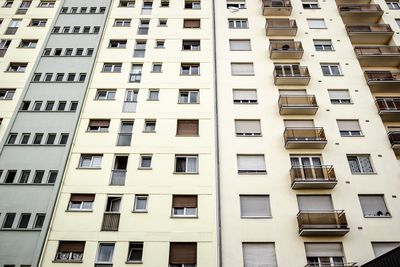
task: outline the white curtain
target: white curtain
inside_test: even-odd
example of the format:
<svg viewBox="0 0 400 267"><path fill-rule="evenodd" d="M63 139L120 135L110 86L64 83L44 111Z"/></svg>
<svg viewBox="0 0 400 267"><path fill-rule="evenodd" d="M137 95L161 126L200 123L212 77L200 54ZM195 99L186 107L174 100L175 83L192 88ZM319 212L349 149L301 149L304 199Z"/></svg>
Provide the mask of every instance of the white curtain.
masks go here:
<svg viewBox="0 0 400 267"><path fill-rule="evenodd" d="M197 172L197 158L195 157L191 157L187 158L187 172Z"/></svg>

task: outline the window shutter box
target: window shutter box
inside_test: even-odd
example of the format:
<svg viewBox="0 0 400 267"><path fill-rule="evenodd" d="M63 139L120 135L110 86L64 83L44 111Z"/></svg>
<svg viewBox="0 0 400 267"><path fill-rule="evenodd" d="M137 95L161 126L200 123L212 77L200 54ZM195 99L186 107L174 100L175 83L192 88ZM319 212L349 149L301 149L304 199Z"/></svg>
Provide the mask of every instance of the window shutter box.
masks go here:
<svg viewBox="0 0 400 267"><path fill-rule="evenodd" d="M177 135L198 135L199 120L178 120L177 125Z"/></svg>
<svg viewBox="0 0 400 267"><path fill-rule="evenodd" d="M359 131L361 130L359 125L358 120L337 120L338 127L340 131Z"/></svg>
<svg viewBox="0 0 400 267"><path fill-rule="evenodd" d="M110 121L111 120L90 120L89 125L89 126L94 127L109 127Z"/></svg>
<svg viewBox="0 0 400 267"><path fill-rule="evenodd" d="M198 198L196 195L174 195L173 198L172 204L173 208L197 208L197 204Z"/></svg>
<svg viewBox="0 0 400 267"><path fill-rule="evenodd" d="M241 135L260 135L261 133L261 128L260 121L258 120L235 120L235 128L236 134Z"/></svg>
<svg viewBox="0 0 400 267"><path fill-rule="evenodd" d="M197 243L184 243L178 242L176 243L170 243L170 247L169 262L171 264L196 264L197 260Z"/></svg>
<svg viewBox="0 0 400 267"><path fill-rule="evenodd" d="M74 201L79 202L77 201L93 202L95 198L95 194L71 194L71 196L70 201Z"/></svg>
<svg viewBox="0 0 400 267"><path fill-rule="evenodd" d="M242 195L241 197L240 195L241 216L256 216L254 217L261 216L271 216L269 196L257 195Z"/></svg>
<svg viewBox="0 0 400 267"><path fill-rule="evenodd" d="M85 243L84 241L60 241L59 243L58 252L82 252L84 251Z"/></svg>
<svg viewBox="0 0 400 267"><path fill-rule="evenodd" d="M254 68L253 63L231 63L231 69L232 75L253 75L254 73Z"/></svg>
<svg viewBox="0 0 400 267"><path fill-rule="evenodd" d="M257 94L256 90L233 90L233 98L236 100L250 100L257 101Z"/></svg>
<svg viewBox="0 0 400 267"><path fill-rule="evenodd" d="M241 171L250 171L261 172L259 171L265 172L266 168L265 164L264 155L239 155L237 156L238 164L238 170Z"/></svg>
<svg viewBox="0 0 400 267"><path fill-rule="evenodd" d="M234 51L247 51L251 49L250 40L230 40L230 49Z"/></svg>
<svg viewBox="0 0 400 267"><path fill-rule="evenodd" d="M330 99L350 99L350 96L348 91L346 90L329 90L328 93L330 97Z"/></svg>
<svg viewBox="0 0 400 267"><path fill-rule="evenodd" d="M187 28L200 28L200 20L190 19L185 19L184 22L184 27Z"/></svg>

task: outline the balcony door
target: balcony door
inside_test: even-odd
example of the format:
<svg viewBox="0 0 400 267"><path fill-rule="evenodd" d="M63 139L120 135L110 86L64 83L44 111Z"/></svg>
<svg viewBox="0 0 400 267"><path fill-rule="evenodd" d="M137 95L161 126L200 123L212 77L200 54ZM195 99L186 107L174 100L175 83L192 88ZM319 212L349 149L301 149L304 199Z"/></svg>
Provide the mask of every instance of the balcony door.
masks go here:
<svg viewBox="0 0 400 267"><path fill-rule="evenodd" d="M291 156L291 159L290 157L292 167L294 167L296 175L296 177L301 177L304 179L324 179L324 175L322 167L322 160L320 156Z"/></svg>
<svg viewBox="0 0 400 267"><path fill-rule="evenodd" d="M299 65L293 64L289 65L275 65L275 69L277 77L278 76L287 76L291 77L292 76L300 76L300 69Z"/></svg>

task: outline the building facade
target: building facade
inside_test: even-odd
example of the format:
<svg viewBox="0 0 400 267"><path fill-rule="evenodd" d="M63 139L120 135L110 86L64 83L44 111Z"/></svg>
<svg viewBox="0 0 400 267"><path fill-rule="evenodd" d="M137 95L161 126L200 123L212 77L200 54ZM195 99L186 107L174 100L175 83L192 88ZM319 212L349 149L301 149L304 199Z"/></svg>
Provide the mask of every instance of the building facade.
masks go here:
<svg viewBox="0 0 400 267"><path fill-rule="evenodd" d="M2 2L0 10L0 116L2 120L0 127L0 266L87 266L106 267L138 264L151 267L270 266L360 266L400 245L399 216L400 96L398 92L400 53L399 45L400 3L393 1L309 1L232 0L214 1L184 0L18 1Z"/></svg>

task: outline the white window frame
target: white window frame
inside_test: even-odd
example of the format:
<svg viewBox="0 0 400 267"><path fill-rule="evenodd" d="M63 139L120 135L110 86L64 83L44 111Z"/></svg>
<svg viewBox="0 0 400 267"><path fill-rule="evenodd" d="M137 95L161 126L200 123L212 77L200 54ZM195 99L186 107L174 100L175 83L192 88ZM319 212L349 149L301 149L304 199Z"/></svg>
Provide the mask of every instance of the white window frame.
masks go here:
<svg viewBox="0 0 400 267"><path fill-rule="evenodd" d="M199 173L199 156L197 155L175 155L174 173L185 174L195 174ZM185 171L179 172L176 171L177 166L176 166L178 157L179 158L185 158ZM196 170L194 171L188 171L188 160L191 159L195 159L196 161Z"/></svg>
<svg viewBox="0 0 400 267"><path fill-rule="evenodd" d="M228 19L228 28L231 29L248 29L249 27L248 23L248 19Z"/></svg>
<svg viewBox="0 0 400 267"><path fill-rule="evenodd" d="M307 22L309 29L327 29L327 27L324 19L322 18L307 18ZM319 22L317 23L322 25L311 25L312 21L318 22L317 21ZM323 26L322 24L323 22Z"/></svg>
<svg viewBox="0 0 400 267"><path fill-rule="evenodd" d="M368 154L349 154L347 155L347 159L349 166L350 170L352 173L353 174L375 174L376 172L371 160L371 156ZM360 157L367 157L370 165L372 169L372 171L371 172L367 172L363 170L360 160ZM356 157L357 161L358 169L361 171L357 172L353 172L350 167L349 157Z"/></svg>
<svg viewBox="0 0 400 267"><path fill-rule="evenodd" d="M343 72L342 71L339 63L322 63L320 64L323 75L324 76L343 76ZM329 69L329 74L325 74L323 70L324 67ZM337 69L339 73L340 74L334 74L333 71L334 68L338 68Z"/></svg>
<svg viewBox="0 0 400 267"><path fill-rule="evenodd" d="M179 90L178 101L178 103L183 104L198 104L200 99L200 91L198 90L193 90L187 89L189 90ZM194 94L196 94L196 100L195 102L191 102L191 96ZM187 102L183 101L182 94L187 94Z"/></svg>
<svg viewBox="0 0 400 267"><path fill-rule="evenodd" d="M103 156L101 155L86 155L84 154L80 156L79 167L80 168L88 168L99 169L101 168L102 160ZM84 166L82 165L86 157L87 160L90 156L90 162L88 166ZM93 166L96 158L99 163L99 166Z"/></svg>
<svg viewBox="0 0 400 267"><path fill-rule="evenodd" d="M149 196L147 195L135 195L134 205L133 210L135 212L148 212L148 202ZM140 200L140 199L144 200L145 198L145 208L143 209L139 209L137 206L138 200Z"/></svg>

